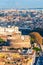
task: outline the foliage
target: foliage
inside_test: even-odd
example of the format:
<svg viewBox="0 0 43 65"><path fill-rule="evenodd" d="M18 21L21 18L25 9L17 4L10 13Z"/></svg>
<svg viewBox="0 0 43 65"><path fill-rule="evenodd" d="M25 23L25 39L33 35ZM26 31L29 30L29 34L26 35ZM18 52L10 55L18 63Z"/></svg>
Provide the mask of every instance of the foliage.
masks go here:
<svg viewBox="0 0 43 65"><path fill-rule="evenodd" d="M5 42L1 37L0 39L0 43L4 43Z"/></svg>
<svg viewBox="0 0 43 65"><path fill-rule="evenodd" d="M42 36L37 32L34 32L30 33L30 35L33 39L34 37L34 42L40 44L42 44Z"/></svg>
<svg viewBox="0 0 43 65"><path fill-rule="evenodd" d="M36 51L41 51L41 49L37 47L32 48Z"/></svg>
<svg viewBox="0 0 43 65"><path fill-rule="evenodd" d="M32 45L34 42L34 38L30 37L31 43Z"/></svg>

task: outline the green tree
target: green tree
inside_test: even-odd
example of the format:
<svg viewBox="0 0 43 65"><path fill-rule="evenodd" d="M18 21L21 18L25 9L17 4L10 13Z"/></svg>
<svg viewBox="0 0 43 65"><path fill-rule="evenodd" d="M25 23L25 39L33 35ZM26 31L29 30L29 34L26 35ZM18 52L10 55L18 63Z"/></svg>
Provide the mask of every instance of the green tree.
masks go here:
<svg viewBox="0 0 43 65"><path fill-rule="evenodd" d="M34 44L34 38L32 37L30 37L31 44Z"/></svg>
<svg viewBox="0 0 43 65"><path fill-rule="evenodd" d="M0 39L0 43L4 43L5 42L1 37Z"/></svg>
<svg viewBox="0 0 43 65"><path fill-rule="evenodd" d="M37 47L32 48L37 52L42 50L41 49Z"/></svg>

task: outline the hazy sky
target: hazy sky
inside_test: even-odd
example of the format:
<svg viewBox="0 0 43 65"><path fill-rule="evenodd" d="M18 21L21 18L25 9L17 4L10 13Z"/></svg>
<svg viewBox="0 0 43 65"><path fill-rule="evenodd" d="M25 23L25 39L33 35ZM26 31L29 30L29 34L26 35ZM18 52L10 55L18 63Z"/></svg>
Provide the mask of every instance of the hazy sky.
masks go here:
<svg viewBox="0 0 43 65"><path fill-rule="evenodd" d="M0 0L0 9L3 8L43 8L43 0Z"/></svg>

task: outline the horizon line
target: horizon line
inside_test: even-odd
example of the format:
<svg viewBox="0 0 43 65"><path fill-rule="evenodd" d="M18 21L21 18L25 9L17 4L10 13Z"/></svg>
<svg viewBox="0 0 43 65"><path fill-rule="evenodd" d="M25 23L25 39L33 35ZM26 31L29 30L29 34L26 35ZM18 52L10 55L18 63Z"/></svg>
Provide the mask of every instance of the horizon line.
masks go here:
<svg viewBox="0 0 43 65"><path fill-rule="evenodd" d="M20 10L18 9L22 10L31 9L43 9L43 8L36 8L38 7L34 8L33 7L31 8L0 8L0 10L4 10L8 9L6 10L11 9Z"/></svg>

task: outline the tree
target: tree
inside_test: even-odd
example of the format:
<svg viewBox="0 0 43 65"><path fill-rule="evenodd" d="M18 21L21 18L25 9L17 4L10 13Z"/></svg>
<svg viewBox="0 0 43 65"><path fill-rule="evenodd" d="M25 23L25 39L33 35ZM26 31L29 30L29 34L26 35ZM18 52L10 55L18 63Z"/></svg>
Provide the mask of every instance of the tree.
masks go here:
<svg viewBox="0 0 43 65"><path fill-rule="evenodd" d="M42 41L42 36L37 32L34 32L30 33L30 35L33 39L34 37L34 43L38 44L36 45L39 46L41 50L42 52L42 50L41 46L43 42ZM33 46L34 46L34 45L33 44Z"/></svg>
<svg viewBox="0 0 43 65"><path fill-rule="evenodd" d="M5 41L1 38L0 39L0 45L2 46L3 45Z"/></svg>
<svg viewBox="0 0 43 65"><path fill-rule="evenodd" d="M5 42L1 37L0 39L0 43L4 43Z"/></svg>
<svg viewBox="0 0 43 65"><path fill-rule="evenodd" d="M32 37L30 37L31 44L34 44L34 38Z"/></svg>
<svg viewBox="0 0 43 65"><path fill-rule="evenodd" d="M32 48L37 52L37 51L41 51L41 49L37 47Z"/></svg>
<svg viewBox="0 0 43 65"><path fill-rule="evenodd" d="M37 32L32 32L31 34L30 32L30 36L34 39L34 42L40 45L42 44L42 36Z"/></svg>

